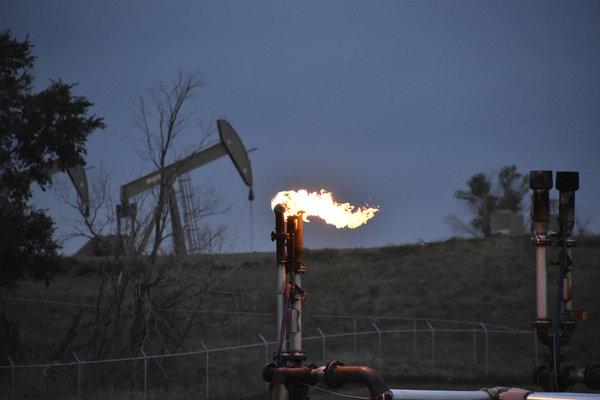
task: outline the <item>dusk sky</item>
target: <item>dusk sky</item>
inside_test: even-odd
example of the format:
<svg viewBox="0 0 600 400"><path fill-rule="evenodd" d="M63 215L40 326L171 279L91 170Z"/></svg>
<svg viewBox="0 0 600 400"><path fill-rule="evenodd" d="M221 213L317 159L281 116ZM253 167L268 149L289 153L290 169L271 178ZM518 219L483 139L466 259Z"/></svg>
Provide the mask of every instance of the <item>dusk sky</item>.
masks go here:
<svg viewBox="0 0 600 400"><path fill-rule="evenodd" d="M581 189L576 193L577 215L589 220L588 231L600 232L600 1L310 1L150 1L50 1L5 0L0 7L0 26L22 42L28 34L37 60L33 71L35 91L40 91L59 78L66 83L79 83L72 91L94 103L91 113L103 118L108 128L96 131L88 140L88 179L93 180L102 167L109 173L116 203L120 186L152 170L138 157L132 137L139 135L129 116L135 97L159 82L172 83L180 70L203 72L207 84L199 90L202 121L221 118L228 120L250 153L254 180L252 227L248 191L230 159L224 157L191 173L196 185L213 189L233 208L221 219L231 227L229 252L275 251L270 235L275 223L269 200L281 190L332 191L335 200L356 205L377 205L380 211L366 225L353 229L337 229L314 217L304 228L304 245L309 248L375 247L447 239L455 234L443 220L452 213L467 220L466 206L452 196L476 172L495 174L504 166L514 164L525 175L531 170L579 171ZM69 233L68 208L62 206L54 192L36 193L36 206L47 208L58 225L58 236ZM64 242L64 254L72 254L85 242L81 239ZM201 133L191 125L188 138L190 142Z"/></svg>

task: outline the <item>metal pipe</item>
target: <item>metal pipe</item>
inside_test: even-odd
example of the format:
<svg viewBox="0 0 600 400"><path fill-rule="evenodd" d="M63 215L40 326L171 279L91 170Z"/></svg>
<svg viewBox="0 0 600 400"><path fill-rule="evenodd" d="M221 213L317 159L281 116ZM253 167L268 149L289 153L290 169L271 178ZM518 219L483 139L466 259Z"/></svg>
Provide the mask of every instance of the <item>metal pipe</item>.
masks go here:
<svg viewBox="0 0 600 400"><path fill-rule="evenodd" d="M419 390L397 389L389 389L393 399L414 400L489 400L493 397L486 391L458 391L436 390Z"/></svg>
<svg viewBox="0 0 600 400"><path fill-rule="evenodd" d="M336 389L341 387L346 383L358 383L366 385L370 392L371 397L376 398L382 398L389 390L387 386L379 374L373 369L363 366L344 366L340 361L332 361L325 366L312 371L311 375L316 379L320 381L324 381L329 388Z"/></svg>
<svg viewBox="0 0 600 400"><path fill-rule="evenodd" d="M296 332L291 334L291 348L293 356L303 356L302 347L302 316L301 312L302 308L302 299L293 299L293 307L297 312L297 327ZM294 283L297 287L301 287L301 273L296 273L294 277Z"/></svg>
<svg viewBox="0 0 600 400"><path fill-rule="evenodd" d="M561 267L564 273L563 282L561 282L562 288L562 294L561 298L565 306L565 315L567 320L573 320L571 284L572 286L572 269L569 263L572 256L572 249L575 245L575 240L571 237L575 222L575 193L579 188L579 172L557 172L556 177L556 187L559 191L559 216L563 255L563 263Z"/></svg>
<svg viewBox="0 0 600 400"><path fill-rule="evenodd" d="M547 293L547 259L546 255L547 251L547 246L542 243L536 245L536 270L537 316L538 321L547 320L548 318Z"/></svg>
<svg viewBox="0 0 600 400"><path fill-rule="evenodd" d="M579 393L559 392L561 393L553 392L535 392L530 394L525 398L528 400L600 400L600 394L584 393Z"/></svg>
<svg viewBox="0 0 600 400"><path fill-rule="evenodd" d="M276 253L277 275L276 289L277 319L277 338L280 338L283 319L283 315L286 310L287 306L285 302L286 270L285 249L285 239L286 239L284 214L287 208L280 204L274 207L276 225L275 230L271 235L272 241L276 241ZM285 339L282 346L282 352L288 351Z"/></svg>
<svg viewBox="0 0 600 400"><path fill-rule="evenodd" d="M486 390L474 391L457 391L435 390L417 390L391 389L385 394L390 394L392 399L413 400L489 400L493 397ZM499 399L515 399L520 398L524 400L600 400L600 394L582 393L568 393L564 392L560 393L538 392L532 392L522 391L522 395L516 396L502 396L508 392L506 391L499 394ZM512 389L516 392L523 389Z"/></svg>
<svg viewBox="0 0 600 400"><path fill-rule="evenodd" d="M548 317L547 310L547 270L546 247L551 244L551 240L547 237L549 221L549 189L553 187L552 175L552 171L530 171L530 188L533 189L532 208L532 214L535 230L535 236L531 239L532 245L536 245L536 278L537 300L537 316L538 322L546 321Z"/></svg>
<svg viewBox="0 0 600 400"><path fill-rule="evenodd" d="M301 276L304 270L301 263L301 259L303 251L303 222L301 214L297 216L293 217L295 222L294 227L294 232L293 236L294 240L293 244L295 257L293 261L294 277L293 282L296 288L302 288L302 278ZM291 334L292 352L294 358L306 359L302 349L302 300L303 295L300 293L300 297L297 297L298 293L295 293L291 303L291 307L296 310L296 331Z"/></svg>

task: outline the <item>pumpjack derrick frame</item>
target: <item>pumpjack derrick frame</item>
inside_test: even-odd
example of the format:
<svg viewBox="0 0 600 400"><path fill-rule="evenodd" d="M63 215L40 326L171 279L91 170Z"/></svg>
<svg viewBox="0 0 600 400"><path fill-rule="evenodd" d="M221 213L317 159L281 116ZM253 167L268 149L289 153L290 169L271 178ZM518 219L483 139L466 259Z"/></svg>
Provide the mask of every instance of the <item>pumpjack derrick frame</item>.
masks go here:
<svg viewBox="0 0 600 400"><path fill-rule="evenodd" d="M121 237L123 220L129 220L130 230L132 237L136 230L137 204L129 201L135 196L145 192L159 185L164 185L167 189L167 201L165 205L169 207L173 234L174 249L177 254L187 254L184 231L180 217L175 190L173 186L179 177L224 156L229 155L245 184L250 187L249 200L254 198L252 187L253 183L250 161L245 148L238 135L228 122L224 120L218 120L217 123L220 139L219 143L191 155L126 184L121 186L120 193L120 203L117 207L117 235ZM158 215L163 212L163 208L157 207L145 230L137 252L143 251L151 235Z"/></svg>

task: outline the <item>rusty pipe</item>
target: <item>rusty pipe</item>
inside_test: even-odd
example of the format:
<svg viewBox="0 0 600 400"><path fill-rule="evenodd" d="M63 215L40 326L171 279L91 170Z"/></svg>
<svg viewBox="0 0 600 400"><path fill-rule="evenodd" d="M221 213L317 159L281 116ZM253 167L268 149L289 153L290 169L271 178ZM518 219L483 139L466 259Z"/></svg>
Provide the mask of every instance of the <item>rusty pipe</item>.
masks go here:
<svg viewBox="0 0 600 400"><path fill-rule="evenodd" d="M363 366L344 366L340 361L332 361L323 368L322 374L316 370L312 372L329 386L328 387L335 389L342 387L346 383L353 383L364 384L369 390L372 398L382 397L389 389L379 374L373 369Z"/></svg>

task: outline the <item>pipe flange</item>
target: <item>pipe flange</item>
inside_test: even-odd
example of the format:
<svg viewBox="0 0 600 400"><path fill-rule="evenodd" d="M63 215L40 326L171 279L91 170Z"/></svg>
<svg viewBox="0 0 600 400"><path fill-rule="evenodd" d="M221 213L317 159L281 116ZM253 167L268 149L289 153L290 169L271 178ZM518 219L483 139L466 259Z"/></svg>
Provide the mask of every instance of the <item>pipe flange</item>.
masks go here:
<svg viewBox="0 0 600 400"><path fill-rule="evenodd" d="M536 235L531 238L531 243L532 245L541 246L550 246L552 243L552 239L549 237L545 235Z"/></svg>
<svg viewBox="0 0 600 400"><path fill-rule="evenodd" d="M600 364L588 364L585 369L584 375L585 379L586 386L590 389L595 390L600 390Z"/></svg>
<svg viewBox="0 0 600 400"><path fill-rule="evenodd" d="M548 319L537 319L532 322L533 327L547 328L552 327L553 323L552 324L552 320Z"/></svg>
<svg viewBox="0 0 600 400"><path fill-rule="evenodd" d="M262 376L263 380L267 382L271 382L273 378L275 370L277 369L277 366L273 363L268 363L263 366L262 372Z"/></svg>
<svg viewBox="0 0 600 400"><path fill-rule="evenodd" d="M338 366L343 366L344 364L339 361L330 361L326 366L324 372L324 378L326 383L329 388L334 389L340 389L343 385L335 380L335 371Z"/></svg>

